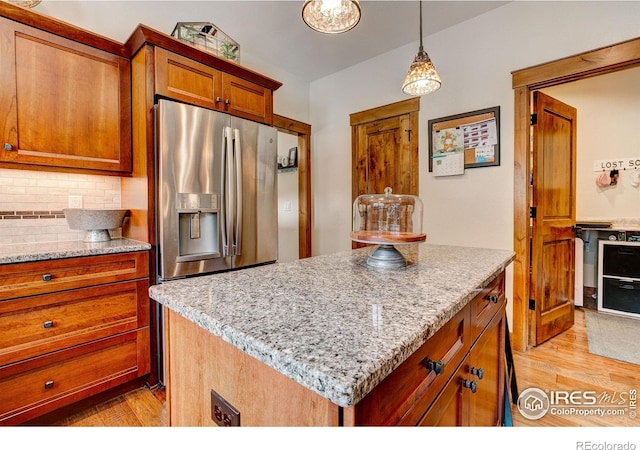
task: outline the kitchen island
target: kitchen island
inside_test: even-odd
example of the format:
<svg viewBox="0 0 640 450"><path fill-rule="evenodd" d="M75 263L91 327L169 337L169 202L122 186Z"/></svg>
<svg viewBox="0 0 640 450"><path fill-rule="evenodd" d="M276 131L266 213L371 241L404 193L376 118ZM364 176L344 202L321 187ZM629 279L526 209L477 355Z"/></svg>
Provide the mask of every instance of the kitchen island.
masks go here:
<svg viewBox="0 0 640 450"><path fill-rule="evenodd" d="M390 270L375 269L365 264L372 247L289 262L162 283L148 289L151 297L165 306L165 362L169 424L181 426L214 424L216 414L230 425L235 418L225 401L240 413L240 425L288 425L417 424L424 414L414 408L425 398L424 408L434 404L469 355L490 320L498 332L489 353L495 356L498 372L503 368L500 339L504 340L504 269L513 259L514 251L420 244L397 246L409 262L406 267ZM503 386L503 373L495 373L499 386Z"/></svg>

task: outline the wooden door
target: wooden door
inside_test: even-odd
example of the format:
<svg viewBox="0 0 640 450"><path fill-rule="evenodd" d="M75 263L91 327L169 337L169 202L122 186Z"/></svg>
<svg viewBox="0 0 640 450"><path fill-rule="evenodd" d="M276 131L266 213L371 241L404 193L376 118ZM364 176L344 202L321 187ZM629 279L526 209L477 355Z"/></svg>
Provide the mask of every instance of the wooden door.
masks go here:
<svg viewBox="0 0 640 450"><path fill-rule="evenodd" d="M403 194L418 195L418 122L419 98L413 98L408 100L352 114L350 118L352 129L352 203L360 194L383 194L386 187L391 187L394 194Z"/></svg>
<svg viewBox="0 0 640 450"><path fill-rule="evenodd" d="M354 169L358 195L369 193L383 193L387 186L391 187L394 194L418 194L417 171L417 145L416 151L412 153L411 138L416 139L416 136L411 136L412 130L410 114L388 118L357 126L357 165Z"/></svg>
<svg viewBox="0 0 640 450"><path fill-rule="evenodd" d="M530 272L530 318L529 343L536 346L570 328L574 320L574 270L575 266L574 241L575 212L576 148L577 113L576 109L539 92L534 92L534 115L532 157L533 164L532 207L532 238Z"/></svg>

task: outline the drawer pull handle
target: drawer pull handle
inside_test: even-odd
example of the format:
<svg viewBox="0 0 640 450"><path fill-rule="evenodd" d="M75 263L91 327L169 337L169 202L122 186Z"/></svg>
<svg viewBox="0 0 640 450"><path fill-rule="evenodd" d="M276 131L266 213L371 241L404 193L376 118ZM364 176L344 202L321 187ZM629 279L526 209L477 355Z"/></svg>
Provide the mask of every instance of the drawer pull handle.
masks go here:
<svg viewBox="0 0 640 450"><path fill-rule="evenodd" d="M44 388L46 389L50 389L54 387L54 382L53 380L49 380L44 383Z"/></svg>
<svg viewBox="0 0 640 450"><path fill-rule="evenodd" d="M483 368L477 368L473 367L472 369L471 367L471 374L477 376L479 380L480 379L483 379L484 372Z"/></svg>
<svg viewBox="0 0 640 450"><path fill-rule="evenodd" d="M435 372L436 376L441 375L444 371L445 363L441 360L438 361L428 360L426 366L428 370Z"/></svg>
<svg viewBox="0 0 640 450"><path fill-rule="evenodd" d="M475 381L464 380L463 385L463 387L470 389L472 393L476 393L477 389L477 382Z"/></svg>
<svg viewBox="0 0 640 450"><path fill-rule="evenodd" d="M45 329L50 328L54 327L53 326L53 321L52 321L48 320L50 321L45 321L43 324L43 326Z"/></svg>
<svg viewBox="0 0 640 450"><path fill-rule="evenodd" d="M496 303L497 305L499 297L495 295L490 295L486 297L487 300L493 303Z"/></svg>
<svg viewBox="0 0 640 450"><path fill-rule="evenodd" d="M52 275L50 274L43 274L42 276L42 280L45 281L51 281L52 279Z"/></svg>

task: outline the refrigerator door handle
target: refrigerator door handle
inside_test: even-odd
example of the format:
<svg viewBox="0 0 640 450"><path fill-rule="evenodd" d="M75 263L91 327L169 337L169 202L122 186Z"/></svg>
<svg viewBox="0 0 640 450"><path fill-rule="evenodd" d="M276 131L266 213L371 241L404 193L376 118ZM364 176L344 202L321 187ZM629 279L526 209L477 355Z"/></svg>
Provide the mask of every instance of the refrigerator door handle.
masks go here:
<svg viewBox="0 0 640 450"><path fill-rule="evenodd" d="M234 135L235 153L234 151L235 161L236 201L235 224L234 254L235 255L241 255L242 223L243 184L242 173L242 152L240 135L240 131L237 128L232 131L234 131Z"/></svg>
<svg viewBox="0 0 640 450"><path fill-rule="evenodd" d="M234 219L233 215L235 202L234 183L233 150L233 142L232 129L225 126L223 134L222 171L222 188L221 215L223 255L224 257L233 255L232 242L233 244L233 227Z"/></svg>

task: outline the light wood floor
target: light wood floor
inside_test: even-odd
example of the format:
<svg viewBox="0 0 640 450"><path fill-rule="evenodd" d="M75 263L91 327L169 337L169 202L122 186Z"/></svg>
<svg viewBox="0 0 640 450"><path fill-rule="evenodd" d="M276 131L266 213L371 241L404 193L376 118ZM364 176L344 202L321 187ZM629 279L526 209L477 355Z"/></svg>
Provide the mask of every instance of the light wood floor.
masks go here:
<svg viewBox="0 0 640 450"><path fill-rule="evenodd" d="M631 390L640 388L640 366L590 354L588 348L585 313L582 309L576 308L574 326L569 330L539 346L531 349L524 353L514 352L515 367L518 387L520 392L529 387L536 387L544 391L561 390L575 391L580 390L595 391L597 396L603 393L614 394L627 393ZM632 426L640 426L640 418L631 419L627 410L625 416L582 416L574 414L562 416L548 414L537 420L526 420L516 409L512 408L514 426L605 426L609 427ZM638 342L629 342L629 345L639 345Z"/></svg>
<svg viewBox="0 0 640 450"><path fill-rule="evenodd" d="M640 373L638 366L590 354L588 350L585 316L584 311L576 309L575 324L570 330L538 347L531 349L524 353L514 352L517 381L520 392L529 387L537 387L543 390L563 389L568 390L591 390L599 394L603 392L627 392L640 387ZM163 389L140 388L91 407L52 423L54 425L71 426L167 426L165 393ZM631 418L627 415L620 417L589 417L570 415L561 417L548 414L544 417L534 421L523 418L514 406L512 410L513 423L515 427L547 426L640 426L640 420ZM634 342L629 345L639 345Z"/></svg>

